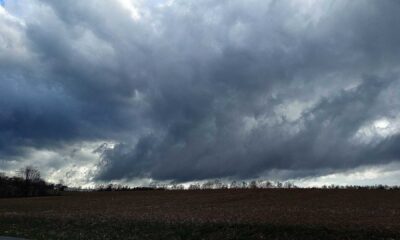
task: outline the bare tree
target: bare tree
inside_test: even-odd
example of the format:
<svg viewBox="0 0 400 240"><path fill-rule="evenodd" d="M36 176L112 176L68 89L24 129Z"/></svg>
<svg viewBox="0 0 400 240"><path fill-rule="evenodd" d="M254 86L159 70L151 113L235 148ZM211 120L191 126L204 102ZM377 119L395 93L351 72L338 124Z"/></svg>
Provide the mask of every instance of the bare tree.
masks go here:
<svg viewBox="0 0 400 240"><path fill-rule="evenodd" d="M197 190L201 189L201 185L198 183L193 183L195 184L190 184L189 188L187 189L192 190Z"/></svg>
<svg viewBox="0 0 400 240"><path fill-rule="evenodd" d="M265 185L266 188L273 188L273 183L269 181L267 181Z"/></svg>
<svg viewBox="0 0 400 240"><path fill-rule="evenodd" d="M257 182L253 180L253 181L250 182L249 187L249 188L254 189L258 188Z"/></svg>
<svg viewBox="0 0 400 240"><path fill-rule="evenodd" d="M201 189L212 189L213 187L213 182L209 180L209 181L206 182L201 185Z"/></svg>
<svg viewBox="0 0 400 240"><path fill-rule="evenodd" d="M213 187L211 188L216 189L221 189L223 185L222 181L219 179L215 179L213 182Z"/></svg>
<svg viewBox="0 0 400 240"><path fill-rule="evenodd" d="M239 188L239 185L236 180L233 180L230 184L230 188L232 189L236 189Z"/></svg>
<svg viewBox="0 0 400 240"><path fill-rule="evenodd" d="M35 182L39 181L41 176L40 175L40 171L37 169L31 166L27 166L18 170L18 175L22 178L27 182Z"/></svg>

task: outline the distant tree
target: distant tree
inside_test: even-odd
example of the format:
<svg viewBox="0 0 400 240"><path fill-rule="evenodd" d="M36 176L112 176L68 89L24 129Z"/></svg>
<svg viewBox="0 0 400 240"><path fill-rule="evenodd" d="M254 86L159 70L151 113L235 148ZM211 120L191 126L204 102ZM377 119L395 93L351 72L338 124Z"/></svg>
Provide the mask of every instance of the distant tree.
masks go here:
<svg viewBox="0 0 400 240"><path fill-rule="evenodd" d="M33 167L30 166L19 169L17 172L18 176L10 177L3 175L0 176L0 197L21 197L53 195L58 193L59 191L56 185L46 182L40 178L40 171Z"/></svg>
<svg viewBox="0 0 400 240"><path fill-rule="evenodd" d="M105 191L113 191L114 187L114 185L110 183L110 184L107 185L105 189Z"/></svg>
<svg viewBox="0 0 400 240"><path fill-rule="evenodd" d="M254 189L258 188L257 187L257 182L253 180L253 181L250 182L249 187L249 188Z"/></svg>
<svg viewBox="0 0 400 240"><path fill-rule="evenodd" d="M55 190L63 192L64 191L67 189L67 186L59 183L54 186Z"/></svg>
<svg viewBox="0 0 400 240"><path fill-rule="evenodd" d="M213 187L211 188L216 189L221 189L223 186L223 184L220 179L215 179L213 183Z"/></svg>
<svg viewBox="0 0 400 240"><path fill-rule="evenodd" d="M257 180L257 187L260 188L265 188L265 181L261 180Z"/></svg>
<svg viewBox="0 0 400 240"><path fill-rule="evenodd" d="M201 189L201 187L199 183L193 183L195 184L190 184L189 188L187 189L192 190L197 190Z"/></svg>
<svg viewBox="0 0 400 240"><path fill-rule="evenodd" d="M212 189L213 186L213 182L211 181L206 181L208 182L203 183L201 187L201 189Z"/></svg>
<svg viewBox="0 0 400 240"><path fill-rule="evenodd" d="M67 188L67 187L62 179L61 179L58 184L55 184L54 187L56 191L61 191L61 192L66 190Z"/></svg>
<svg viewBox="0 0 400 240"><path fill-rule="evenodd" d="M174 190L183 190L184 188L185 187L181 184L174 183L173 185L172 183L171 189Z"/></svg>
<svg viewBox="0 0 400 240"><path fill-rule="evenodd" d="M27 166L18 170L18 175L22 178L27 182L35 182L40 180L41 175L39 170L31 166Z"/></svg>
<svg viewBox="0 0 400 240"><path fill-rule="evenodd" d="M239 186L237 182L238 181L233 180L230 184L230 188L232 189L236 189L240 187Z"/></svg>
<svg viewBox="0 0 400 240"><path fill-rule="evenodd" d="M284 188L291 189L291 188L295 188L295 185L293 183L289 182L285 182L284 184Z"/></svg>
<svg viewBox="0 0 400 240"><path fill-rule="evenodd" d="M43 192L44 190L43 188L44 184L41 184L40 174L39 170L31 166L25 166L27 167L20 168L17 172L20 177L24 180L24 184L22 188L25 196L31 196L39 194L39 192ZM37 184L34 188L33 183Z"/></svg>

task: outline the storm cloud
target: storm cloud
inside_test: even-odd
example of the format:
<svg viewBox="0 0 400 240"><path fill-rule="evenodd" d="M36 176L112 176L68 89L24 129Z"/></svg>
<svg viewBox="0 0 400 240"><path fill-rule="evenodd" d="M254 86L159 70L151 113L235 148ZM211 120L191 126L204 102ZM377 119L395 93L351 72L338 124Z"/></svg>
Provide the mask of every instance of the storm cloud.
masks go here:
<svg viewBox="0 0 400 240"><path fill-rule="evenodd" d="M234 178L243 179L267 176L274 171L286 171L285 178L311 177L363 167L397 163L400 157L400 32L396 30L400 23L400 3L395 0L379 1L253 0L249 1L173 0L144 1L117 0L96 1L6 0L0 11L0 156L4 164L11 161L29 162L34 151L52 151L63 155L71 146L95 144L94 151L98 156L94 163L97 171L90 171L93 181L149 178L157 180L189 181L213 178ZM72 161L75 167L81 164L80 159L70 155L54 161L53 169L62 169Z"/></svg>

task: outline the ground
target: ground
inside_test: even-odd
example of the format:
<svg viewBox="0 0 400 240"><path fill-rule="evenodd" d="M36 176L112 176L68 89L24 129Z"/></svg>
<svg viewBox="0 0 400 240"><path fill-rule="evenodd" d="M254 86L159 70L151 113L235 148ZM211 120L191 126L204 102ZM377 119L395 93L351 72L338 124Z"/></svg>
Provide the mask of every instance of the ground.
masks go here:
<svg viewBox="0 0 400 240"><path fill-rule="evenodd" d="M0 235L25 237L32 239L400 239L400 190L363 190L295 189L242 189L238 190L153 191L111 192L67 193L61 196L11 199L0 199Z"/></svg>

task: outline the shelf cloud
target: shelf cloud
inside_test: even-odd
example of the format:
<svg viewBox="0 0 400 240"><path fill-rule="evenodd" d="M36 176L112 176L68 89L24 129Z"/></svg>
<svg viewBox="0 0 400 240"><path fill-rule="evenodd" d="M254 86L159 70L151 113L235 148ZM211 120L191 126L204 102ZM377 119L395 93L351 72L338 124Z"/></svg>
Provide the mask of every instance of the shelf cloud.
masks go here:
<svg viewBox="0 0 400 240"><path fill-rule="evenodd" d="M400 155L400 34L396 28L400 23L400 4L397 0L380 1L252 0L248 1L174 0L116 0L94 1L5 0L0 13L0 167L7 171L20 164L38 164L49 177L56 171L63 173L58 178L65 178L68 167L90 166L92 171L84 171L86 181L112 181L148 178L181 182L218 178L247 179L268 176L277 171L286 172L281 177L288 179L314 177L387 164L398 166ZM56 154L41 163L37 153L50 151ZM78 148L81 154L71 154Z"/></svg>

